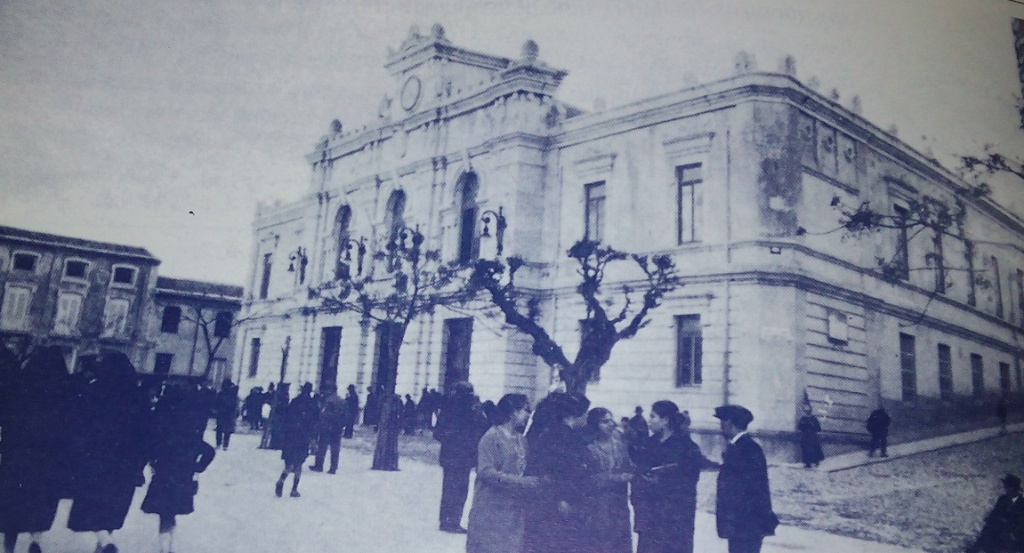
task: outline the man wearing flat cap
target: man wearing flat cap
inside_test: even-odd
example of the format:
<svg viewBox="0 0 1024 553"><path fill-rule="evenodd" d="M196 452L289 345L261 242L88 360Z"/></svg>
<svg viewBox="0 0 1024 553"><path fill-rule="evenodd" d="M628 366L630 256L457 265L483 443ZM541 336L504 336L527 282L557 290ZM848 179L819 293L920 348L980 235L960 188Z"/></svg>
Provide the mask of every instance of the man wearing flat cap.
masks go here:
<svg viewBox="0 0 1024 553"><path fill-rule="evenodd" d="M998 498L994 507L986 518L982 529L973 545L967 548L967 553L996 553L1024 551L1024 497L1022 493L1021 479L1013 474L1008 474L1001 480L1005 493Z"/></svg>
<svg viewBox="0 0 1024 553"><path fill-rule="evenodd" d="M720 420L722 434L729 442L723 455L723 461L717 482L717 530L720 537L728 540L728 553L759 553L764 536L774 535L778 520L772 509L766 461L762 448L747 434L747 428L754 417L748 409L738 405L725 405L715 408L714 416Z"/></svg>

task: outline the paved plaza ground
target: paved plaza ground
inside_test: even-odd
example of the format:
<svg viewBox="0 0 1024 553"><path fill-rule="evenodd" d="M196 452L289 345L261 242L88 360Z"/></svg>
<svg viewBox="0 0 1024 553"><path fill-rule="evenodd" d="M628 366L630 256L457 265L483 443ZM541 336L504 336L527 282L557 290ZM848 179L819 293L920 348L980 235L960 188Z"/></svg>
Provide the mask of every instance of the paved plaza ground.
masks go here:
<svg viewBox="0 0 1024 553"><path fill-rule="evenodd" d="M346 441L338 476L305 472L301 486L302 498L274 498L273 485L282 463L277 452L256 450L256 435L235 435L230 451L220 452L207 472L199 476L200 490L196 500L196 513L181 517L174 550L178 553L383 552L462 553L466 538L436 531L441 471L430 459L436 452L430 436L403 437L401 472L369 471L372 434L363 431L355 440ZM767 539L763 552L895 553L909 551L960 552L965 541L973 534L999 491L998 477L1007 471L1024 472L1024 445L1018 433L972 444L836 472L780 466L771 468L773 498L782 523L777 536ZM114 535L124 553L157 552L157 517L137 510L145 491L140 487L125 528ZM699 491L702 510L697 519L696 552L724 553L726 544L715 535L713 511L715 473L704 473ZM44 553L92 553L92 537L74 534L64 529L69 503L63 501L55 524L42 542ZM27 552L27 539L20 541L17 553Z"/></svg>

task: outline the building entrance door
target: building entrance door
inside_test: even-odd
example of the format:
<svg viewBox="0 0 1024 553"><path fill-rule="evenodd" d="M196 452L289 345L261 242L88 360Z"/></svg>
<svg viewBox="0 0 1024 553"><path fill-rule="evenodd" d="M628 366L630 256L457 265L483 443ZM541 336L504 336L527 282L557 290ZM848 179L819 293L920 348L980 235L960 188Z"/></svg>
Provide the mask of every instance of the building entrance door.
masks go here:
<svg viewBox="0 0 1024 553"><path fill-rule="evenodd" d="M470 351L472 332L472 318L445 319L443 333L443 350L442 355L443 369L441 385L442 391L447 392L454 383L469 380L469 373Z"/></svg>
<svg viewBox="0 0 1024 553"><path fill-rule="evenodd" d="M322 391L331 386L337 388L337 377L342 327L326 327L322 329L321 344L320 379L318 388Z"/></svg>

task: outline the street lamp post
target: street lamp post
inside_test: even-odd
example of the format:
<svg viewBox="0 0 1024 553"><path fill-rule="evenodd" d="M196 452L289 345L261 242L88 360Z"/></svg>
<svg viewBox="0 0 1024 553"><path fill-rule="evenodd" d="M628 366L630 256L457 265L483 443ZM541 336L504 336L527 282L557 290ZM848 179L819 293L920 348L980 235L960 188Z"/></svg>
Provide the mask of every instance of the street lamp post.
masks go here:
<svg viewBox="0 0 1024 553"><path fill-rule="evenodd" d="M501 257L503 249L503 238L507 223L503 213L503 208L499 206L498 211L488 210L484 211L481 215L482 226L481 237L488 238L492 236L491 228L494 227L493 235L496 240L496 255Z"/></svg>

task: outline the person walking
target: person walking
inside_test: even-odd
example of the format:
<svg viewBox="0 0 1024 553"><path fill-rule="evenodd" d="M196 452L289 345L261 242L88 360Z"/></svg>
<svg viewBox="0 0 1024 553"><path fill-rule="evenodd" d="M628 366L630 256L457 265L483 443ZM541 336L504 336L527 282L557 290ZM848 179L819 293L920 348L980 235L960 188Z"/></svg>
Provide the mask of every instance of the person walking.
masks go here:
<svg viewBox="0 0 1024 553"><path fill-rule="evenodd" d="M413 435L417 429L418 411L418 407L416 403L413 399L410 394L406 394L403 406L402 417L404 433L406 435Z"/></svg>
<svg viewBox="0 0 1024 553"><path fill-rule="evenodd" d="M378 426L379 416L379 402L380 394L376 393L372 387L367 387L367 395L363 417L363 426Z"/></svg>
<svg viewBox="0 0 1024 553"><path fill-rule="evenodd" d="M884 408L880 406L872 412L866 422L866 427L871 437L869 452L868 456L873 457L876 450L880 450L881 457L888 457L887 448L887 439L891 421L890 417Z"/></svg>
<svg viewBox="0 0 1024 553"><path fill-rule="evenodd" d="M262 410L263 400L261 387L253 387L243 401L243 420L248 423L250 431L255 431L261 428L262 424Z"/></svg>
<svg viewBox="0 0 1024 553"><path fill-rule="evenodd" d="M454 384L452 392L440 414L437 427L434 432L434 438L440 442L439 462L443 471L442 493L439 510L439 529L444 532L465 534L467 530L460 525L468 493L470 473L476 462L478 442L487 429L487 423L476 407L473 387L470 383L462 381Z"/></svg>
<svg viewBox="0 0 1024 553"><path fill-rule="evenodd" d="M148 393L136 385L136 370L124 353L111 351L81 361L83 369L77 376L76 396L73 402L74 415L71 419L71 464L74 468L73 502L67 525L73 532L95 532L97 553L116 553L119 549L112 542L111 533L123 526L137 487L144 483L143 469L148 461L148 441L151 431Z"/></svg>
<svg viewBox="0 0 1024 553"><path fill-rule="evenodd" d="M1021 479L1013 474L1007 474L1001 481L1004 488L1004 494L999 497L990 513L986 516L983 527L974 543L965 549L967 553L1017 553L1024 550L1024 496L1022 492Z"/></svg>
<svg viewBox="0 0 1024 553"><path fill-rule="evenodd" d="M142 512L159 515L159 540L161 553L171 553L173 544L173 534L177 521L177 516L192 513L194 509L194 497L198 491L198 483L194 478L195 473L203 473L214 459L216 449L203 441L202 434L206 424L205 409L200 408L201 400L195 397L199 392L176 384L167 386L157 403L154 418L154 439L150 463L153 473L153 477L141 506Z"/></svg>
<svg viewBox="0 0 1024 553"><path fill-rule="evenodd" d="M524 528L524 516L527 494L538 487L540 481L535 477L524 476L526 460L526 442L523 433L530 414L530 410L527 397L522 394L505 394L496 406L496 424L487 431L479 442L474 497L468 520L467 553L517 553L521 550Z"/></svg>
<svg viewBox="0 0 1024 553"><path fill-rule="evenodd" d="M294 474L290 497L295 498L301 497L298 488L303 465L309 453L310 442L315 435L315 426L317 422L318 412L316 402L312 396L313 384L306 382L302 387L299 395L288 404L281 417L281 446L284 468L275 486L275 495L281 498L286 479L289 473ZM288 389L283 384L279 389Z"/></svg>
<svg viewBox="0 0 1024 553"><path fill-rule="evenodd" d="M584 503L585 522L584 535L590 544L587 550L593 553L632 553L632 541L629 506L629 482L634 476L634 467L629 455L628 446L620 434L614 416L607 408L593 408L588 414L584 432L588 438L587 449L590 457L587 462L590 473L592 492Z"/></svg>
<svg viewBox="0 0 1024 553"><path fill-rule="evenodd" d="M4 407L3 434L0 444L0 531L4 536L4 553L13 553L20 533L30 533L29 553L41 553L40 539L42 532L49 530L53 523L60 498L68 491L70 468L66 464L69 449L65 423L70 392L70 379L61 349L56 346L38 347L25 363L24 368L15 372L13 388Z"/></svg>
<svg viewBox="0 0 1024 553"><path fill-rule="evenodd" d="M531 553L553 553L587 551L588 544L584 524L586 515L584 503L591 490L590 470L588 466L589 454L580 432L585 423L589 401L584 395L555 392L549 406L555 421L536 440L535 468L531 472L539 476L545 484L540 497L533 510L536 515L530 516L524 536L524 551Z"/></svg>
<svg viewBox="0 0 1024 553"><path fill-rule="evenodd" d="M1008 417L1008 405L1005 396L1001 396L998 401L996 407L996 415L1000 425L1000 433L1005 435L1008 431L1007 425Z"/></svg>
<svg viewBox="0 0 1024 553"><path fill-rule="evenodd" d="M762 449L747 433L748 426L753 419L751 412L740 405L726 405L715 408L714 416L720 420L721 432L728 441L717 483L716 525L719 537L728 540L728 553L760 553L763 537L773 535L779 521L772 508L766 460Z"/></svg>
<svg viewBox="0 0 1024 553"><path fill-rule="evenodd" d="M347 407L344 400L338 395L336 386L330 385L324 389L320 407L318 423L318 439L314 464L308 468L313 472L323 472L324 460L329 448L330 452L330 459L329 474L335 474L338 467L342 435L347 414Z"/></svg>
<svg viewBox="0 0 1024 553"><path fill-rule="evenodd" d="M689 422L687 413L681 413L675 403L665 400L653 403L650 412L650 428L652 435L644 440L634 453L638 473L633 482L634 529L638 535L638 553L692 553L694 548L695 515L697 506L697 486L702 468L713 468L719 465L707 459L689 435Z"/></svg>
<svg viewBox="0 0 1024 553"><path fill-rule="evenodd" d="M809 403L804 405L804 413L797 423L797 430L799 433L799 439L801 454L801 459L805 468L817 467L824 457L820 436L821 426L817 417L813 415L812 408Z"/></svg>
<svg viewBox="0 0 1024 553"><path fill-rule="evenodd" d="M346 419L345 417L343 436L346 439L352 439L355 425L358 424L360 413L360 402L358 394L354 385L350 384L347 388L347 394L345 399Z"/></svg>
<svg viewBox="0 0 1024 553"><path fill-rule="evenodd" d="M226 378L223 382L221 390L217 394L215 402L215 410L216 428L215 433L216 447L226 451L229 447L230 439L236 428L236 422L238 414L239 390L238 386L234 385L230 379Z"/></svg>

